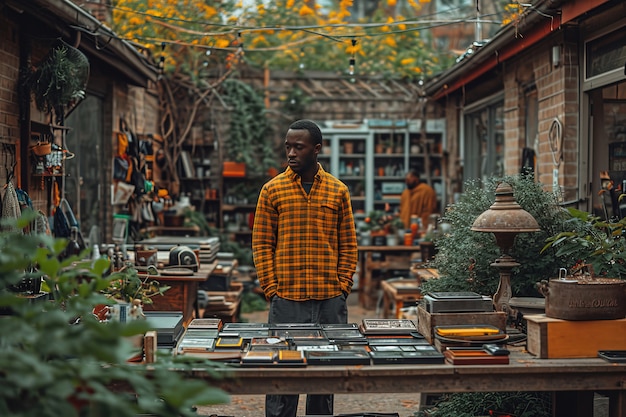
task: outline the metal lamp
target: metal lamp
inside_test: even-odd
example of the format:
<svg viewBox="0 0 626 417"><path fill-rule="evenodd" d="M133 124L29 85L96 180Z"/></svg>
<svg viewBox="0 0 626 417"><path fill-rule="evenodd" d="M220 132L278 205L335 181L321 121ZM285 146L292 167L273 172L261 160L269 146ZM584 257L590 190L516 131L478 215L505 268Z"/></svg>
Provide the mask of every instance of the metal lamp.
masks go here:
<svg viewBox="0 0 626 417"><path fill-rule="evenodd" d="M509 304L512 295L510 278L512 269L520 265L509 253L514 244L515 238L519 233L536 232L541 230L537 222L532 215L523 209L515 200L512 187L506 183L500 183L497 187L495 193L495 202L475 220L471 228L472 231L493 233L496 239L496 243L500 249L501 255L490 265L499 269L500 281L493 299L494 305L497 311L504 311L508 314L510 309Z"/></svg>

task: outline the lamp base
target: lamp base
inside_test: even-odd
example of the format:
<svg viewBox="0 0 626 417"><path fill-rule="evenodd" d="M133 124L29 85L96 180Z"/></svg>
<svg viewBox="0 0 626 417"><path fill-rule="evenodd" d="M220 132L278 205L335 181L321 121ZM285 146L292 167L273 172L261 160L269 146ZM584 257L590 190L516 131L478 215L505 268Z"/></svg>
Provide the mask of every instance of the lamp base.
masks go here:
<svg viewBox="0 0 626 417"><path fill-rule="evenodd" d="M494 294L493 301L496 311L502 311L509 315L511 310L509 303L512 296L511 281L510 281L513 268L521 265L513 258L509 255L503 254L490 265L493 267L498 268L500 277L499 284L496 293Z"/></svg>

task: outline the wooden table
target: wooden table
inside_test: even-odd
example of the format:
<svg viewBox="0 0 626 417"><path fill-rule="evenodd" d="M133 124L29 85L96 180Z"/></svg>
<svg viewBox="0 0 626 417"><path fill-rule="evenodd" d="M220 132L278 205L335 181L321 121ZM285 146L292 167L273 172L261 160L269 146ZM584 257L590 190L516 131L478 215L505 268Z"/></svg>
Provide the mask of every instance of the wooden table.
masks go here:
<svg viewBox="0 0 626 417"><path fill-rule="evenodd" d="M147 275L139 275L143 279L154 280L158 281L161 285L166 285L171 287L161 296L157 295L152 298L153 303L144 305L143 308L147 311L182 311L184 324L187 325L194 316L199 317L197 301L197 294L200 283L206 281L215 266L215 263L208 265L201 265L198 271L188 276Z"/></svg>
<svg viewBox="0 0 626 417"><path fill-rule="evenodd" d="M378 298L379 279L378 281L372 271L378 270L401 269L407 269L407 275L411 265L411 259L414 254L420 252L420 246L359 246L359 304L366 309L375 309ZM373 254L378 253L384 255L384 259L378 260L374 259Z"/></svg>
<svg viewBox="0 0 626 417"><path fill-rule="evenodd" d="M419 288L419 283L417 279L399 279L395 280L384 280L380 282L381 288L383 292L383 300L382 311L381 313L383 318L390 318L391 306L395 306L395 318L402 318L402 309L405 303L415 303L422 298L422 294Z"/></svg>
<svg viewBox="0 0 626 417"><path fill-rule="evenodd" d="M599 392L610 397L609 412L610 417L626 417L626 364L613 364L597 358L583 359L538 359L520 350L512 352L509 365L474 366L432 365L421 365L327 366L310 366L302 368L244 368L218 369L217 374L232 377L216 380L214 374L201 370L192 371L189 377L203 380L232 394L322 394L379 393L449 393L454 392L540 391L555 392L555 417L588 417L593 415L593 392Z"/></svg>

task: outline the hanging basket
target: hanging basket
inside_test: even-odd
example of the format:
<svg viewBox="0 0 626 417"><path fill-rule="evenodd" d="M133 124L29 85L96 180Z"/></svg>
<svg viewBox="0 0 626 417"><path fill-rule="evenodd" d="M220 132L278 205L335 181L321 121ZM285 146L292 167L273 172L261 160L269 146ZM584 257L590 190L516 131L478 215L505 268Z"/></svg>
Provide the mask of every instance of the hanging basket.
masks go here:
<svg viewBox="0 0 626 417"><path fill-rule="evenodd" d="M86 56L79 50L64 42L60 39L42 61L34 70L26 76L25 83L35 99L35 103L38 109L45 112L52 110L58 113L62 113L64 107L85 98L85 91L89 76L89 62Z"/></svg>

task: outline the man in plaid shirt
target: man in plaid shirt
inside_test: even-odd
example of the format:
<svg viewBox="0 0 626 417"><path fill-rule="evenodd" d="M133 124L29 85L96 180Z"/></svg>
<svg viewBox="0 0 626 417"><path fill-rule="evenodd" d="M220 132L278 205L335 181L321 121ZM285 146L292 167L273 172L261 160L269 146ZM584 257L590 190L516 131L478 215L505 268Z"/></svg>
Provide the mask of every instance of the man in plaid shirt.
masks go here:
<svg viewBox="0 0 626 417"><path fill-rule="evenodd" d="M258 277L266 298L270 300L269 323L315 323L320 324L347 323L347 297L351 290L357 263L357 240L349 190L343 183L322 168L316 159L322 147L322 135L318 126L310 120L299 120L290 125L284 142L288 165L287 169L268 182L261 188L254 219L252 242L253 255ZM297 412L298 395L267 395L266 400L266 417L295 417ZM333 415L333 395L307 395L306 414Z"/></svg>

